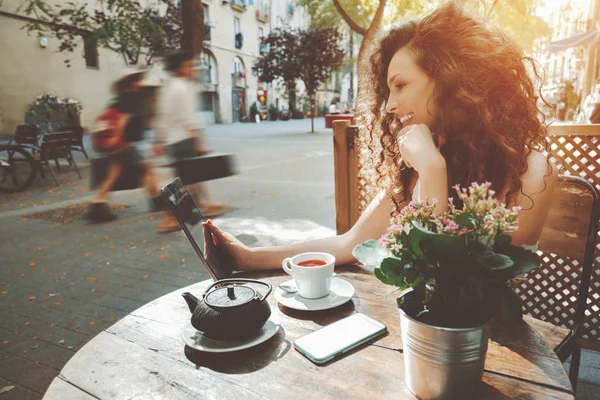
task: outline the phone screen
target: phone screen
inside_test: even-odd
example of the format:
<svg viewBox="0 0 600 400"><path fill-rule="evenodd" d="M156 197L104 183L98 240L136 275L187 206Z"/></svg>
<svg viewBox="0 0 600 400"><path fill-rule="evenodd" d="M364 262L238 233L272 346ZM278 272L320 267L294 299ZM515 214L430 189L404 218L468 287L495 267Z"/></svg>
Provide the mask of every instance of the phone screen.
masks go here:
<svg viewBox="0 0 600 400"><path fill-rule="evenodd" d="M204 251L205 247L203 229L201 222L207 221L201 211L197 206L191 195L185 187L180 179L177 178L162 188L163 196L168 202L184 232L200 259L211 276L215 281L227 278L231 275L231 270L226 267L218 254L213 254L210 260L206 259Z"/></svg>
<svg viewBox="0 0 600 400"><path fill-rule="evenodd" d="M370 318L363 314L357 313L326 326L318 330L298 339L294 343L294 347L303 354L313 361L319 364L324 363L386 332L386 326Z"/></svg>

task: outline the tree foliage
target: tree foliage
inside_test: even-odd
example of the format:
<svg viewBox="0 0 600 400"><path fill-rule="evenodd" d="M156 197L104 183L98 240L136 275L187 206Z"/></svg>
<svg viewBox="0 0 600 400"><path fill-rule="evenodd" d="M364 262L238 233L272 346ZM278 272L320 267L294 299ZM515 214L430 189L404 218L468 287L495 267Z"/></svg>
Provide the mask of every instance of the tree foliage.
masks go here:
<svg viewBox="0 0 600 400"><path fill-rule="evenodd" d="M304 30L299 31L300 43L297 56L300 65L299 76L304 83L309 94L316 92L317 88L327 80L331 76L332 72L338 69L344 60L345 52L339 45L341 38L339 30L331 28L325 29Z"/></svg>
<svg viewBox="0 0 600 400"><path fill-rule="evenodd" d="M412 19L425 15L441 4L451 0L397 0L388 2L387 0L324 0L320 1L306 0L299 0L300 4L304 7L311 18L311 27L340 27L345 24L362 39L357 59L359 67L364 64L368 49L373 43L377 34L382 27L399 24ZM464 5L466 9L476 14L489 18L508 32L527 52L532 50L534 39L551 34L551 29L542 19L533 15L533 9L540 0L453 0ZM359 93L365 85L360 78L363 74L359 69ZM354 61L350 59L347 68L351 70Z"/></svg>
<svg viewBox="0 0 600 400"><path fill-rule="evenodd" d="M269 83L279 79L283 81L289 94L289 112L295 109L295 90L296 80L300 78L304 83L308 94L313 94L319 86L331 76L332 72L338 69L342 63L345 55L344 51L339 45L341 35L338 29L330 28L326 29L300 30L291 30L277 29L273 31L263 41L268 47L268 52L256 60L252 68L253 72L261 81Z"/></svg>
<svg viewBox="0 0 600 400"><path fill-rule="evenodd" d="M289 110L292 111L295 106L295 91L296 79L299 79L302 66L299 62L297 55L300 47L300 37L297 30L285 30L280 28L272 31L264 40L263 45L269 49L267 53L261 57L257 59L252 68L253 73L263 82L270 83L278 79L282 80L288 92L289 104Z"/></svg>
<svg viewBox="0 0 600 400"><path fill-rule="evenodd" d="M117 52L128 65L136 65L143 58L146 64L151 64L154 57L180 48L182 35L181 6L179 0L159 0L144 8L138 0L104 0L99 8L87 2L67 2L63 4L51 4L45 0L23 0L18 10L35 19L24 26L27 31L57 39L59 44L58 52L73 53L83 37L92 37L100 47ZM64 60L68 67L71 60Z"/></svg>
<svg viewBox="0 0 600 400"><path fill-rule="evenodd" d="M306 0L299 0L299 4L303 6L311 18L311 27L315 28L332 27L340 27L344 25L344 21L335 6L333 0L324 0L320 1ZM383 25L386 26L399 23L422 14L426 5L427 1L409 0L399 0L386 3L383 19ZM351 19L359 26L367 30L380 4L380 0L339 0L340 4Z"/></svg>
<svg viewBox="0 0 600 400"><path fill-rule="evenodd" d="M535 39L545 36L550 36L552 32L551 27L540 17L533 15L534 8L539 2L539 0L461 0L467 10L489 19L505 30L526 52L532 52Z"/></svg>

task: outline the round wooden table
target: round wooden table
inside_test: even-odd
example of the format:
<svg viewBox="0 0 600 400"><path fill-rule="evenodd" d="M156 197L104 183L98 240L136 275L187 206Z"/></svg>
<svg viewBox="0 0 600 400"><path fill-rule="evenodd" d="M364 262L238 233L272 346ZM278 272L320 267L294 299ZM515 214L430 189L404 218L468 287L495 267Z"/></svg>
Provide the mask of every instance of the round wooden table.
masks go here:
<svg viewBox="0 0 600 400"><path fill-rule="evenodd" d="M181 338L181 331L191 315L180 293L189 291L200 296L212 281L205 281L173 292L143 306L98 335L73 356L47 390L44 399L240 399L329 399L415 399L404 384L404 369L399 317L392 287L383 285L372 274L357 266L335 268L339 276L351 282L356 290L353 300L335 309L315 312L302 312L279 306L271 293L269 300L273 313L280 314L282 328L271 340L252 348L232 353L202 353L185 346ZM510 326L494 325L485 365L485 372L477 399L515 398L540 399L574 399L573 392L566 373L555 354L526 320L520 324ZM389 333L372 344L360 347L342 358L323 366L317 366L293 349L293 340L355 312L361 312L385 324ZM290 278L286 274L269 272L240 275L245 277L263 279L275 286Z"/></svg>

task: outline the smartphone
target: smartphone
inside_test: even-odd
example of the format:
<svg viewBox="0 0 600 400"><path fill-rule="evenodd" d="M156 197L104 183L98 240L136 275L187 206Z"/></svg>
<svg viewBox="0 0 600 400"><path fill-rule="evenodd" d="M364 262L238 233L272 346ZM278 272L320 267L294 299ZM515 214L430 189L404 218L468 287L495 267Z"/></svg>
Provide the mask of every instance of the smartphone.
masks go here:
<svg viewBox="0 0 600 400"><path fill-rule="evenodd" d="M386 326L379 322L361 313L357 313L345 318L344 318L296 340L294 344L295 349L316 364L324 364L365 343L386 333L387 331Z"/></svg>
<svg viewBox="0 0 600 400"><path fill-rule="evenodd" d="M232 269L227 267L229 264L223 254L219 254L218 250L213 253L210 260L205 257L204 248L205 247L203 229L200 223L206 221L206 219L188 191L183 184L180 178L176 178L161 189L162 195L173 211L184 233L211 277L215 281L231 277Z"/></svg>

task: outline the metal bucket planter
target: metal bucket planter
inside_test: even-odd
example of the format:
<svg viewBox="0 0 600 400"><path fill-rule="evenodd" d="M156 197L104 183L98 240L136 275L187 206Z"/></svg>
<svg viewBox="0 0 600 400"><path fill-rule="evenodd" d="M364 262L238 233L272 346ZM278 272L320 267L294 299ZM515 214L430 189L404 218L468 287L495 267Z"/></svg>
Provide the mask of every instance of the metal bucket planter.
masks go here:
<svg viewBox="0 0 600 400"><path fill-rule="evenodd" d="M461 329L438 327L422 323L408 316L403 310L399 309L401 324L405 371L405 382L409 390L419 399L463 399L472 398L477 389L482 378L489 337L489 323L477 327Z"/></svg>

